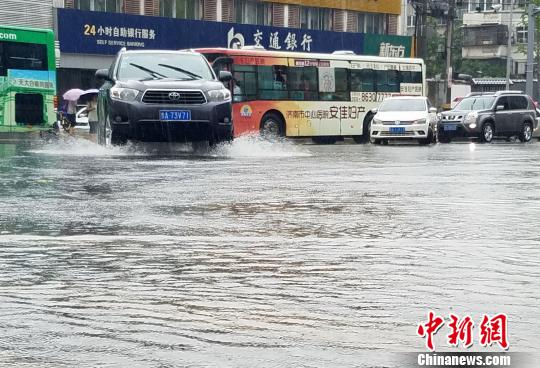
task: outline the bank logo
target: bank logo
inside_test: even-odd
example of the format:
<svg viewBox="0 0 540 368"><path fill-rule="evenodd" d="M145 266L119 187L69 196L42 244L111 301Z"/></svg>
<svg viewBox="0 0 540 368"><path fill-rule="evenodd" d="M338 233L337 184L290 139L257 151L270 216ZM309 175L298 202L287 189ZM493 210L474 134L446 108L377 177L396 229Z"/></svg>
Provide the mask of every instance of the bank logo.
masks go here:
<svg viewBox="0 0 540 368"><path fill-rule="evenodd" d="M253 113L253 112L252 108L248 105L245 105L241 107L240 112L240 116L243 117L251 117Z"/></svg>
<svg viewBox="0 0 540 368"><path fill-rule="evenodd" d="M171 101L177 101L179 100L181 96L179 92L170 92L168 96Z"/></svg>
<svg viewBox="0 0 540 368"><path fill-rule="evenodd" d="M232 28L228 31L227 42L228 48L233 49L241 49L245 44L245 40L244 36L240 33L234 33L234 27L230 27Z"/></svg>

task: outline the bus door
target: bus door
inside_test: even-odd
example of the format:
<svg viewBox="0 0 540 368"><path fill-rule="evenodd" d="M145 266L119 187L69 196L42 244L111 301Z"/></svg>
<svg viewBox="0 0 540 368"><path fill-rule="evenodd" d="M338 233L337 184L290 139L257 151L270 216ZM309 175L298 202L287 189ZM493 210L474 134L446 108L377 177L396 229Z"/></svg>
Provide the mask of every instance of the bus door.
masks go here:
<svg viewBox="0 0 540 368"><path fill-rule="evenodd" d="M288 124L293 124L297 127L299 136L331 136L340 135L340 123L338 117L330 118L330 109L332 105L332 99L331 92L320 94L321 89L335 92L335 83L333 71L329 61L323 61L316 59L289 59L288 78L288 82L289 100L294 101L292 114L288 114L291 118ZM320 73L321 65L325 66L327 73L322 82Z"/></svg>
<svg viewBox="0 0 540 368"><path fill-rule="evenodd" d="M325 113L320 121L320 135L351 135L362 125L357 123L357 112L352 109L350 99L349 70L349 61L334 60L329 62L321 61L318 70L319 95L320 103L328 113Z"/></svg>

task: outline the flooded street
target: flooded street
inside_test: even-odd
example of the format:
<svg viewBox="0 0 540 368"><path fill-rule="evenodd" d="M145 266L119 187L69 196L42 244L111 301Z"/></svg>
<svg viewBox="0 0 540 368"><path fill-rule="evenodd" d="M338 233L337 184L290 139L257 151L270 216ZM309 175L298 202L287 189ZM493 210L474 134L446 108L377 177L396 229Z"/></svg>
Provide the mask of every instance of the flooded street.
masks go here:
<svg viewBox="0 0 540 368"><path fill-rule="evenodd" d="M483 314L507 313L510 352L537 352L540 344L538 315L540 284L540 144L503 143L434 145L430 147L357 145L321 146L286 142L272 143L244 138L210 152L194 153L185 148L151 147L102 148L82 139L51 143L24 142L0 144L0 367L399 367L388 357L390 352L425 351L425 341L416 335L416 325L424 322L430 309L442 315L470 315L478 325ZM443 332L435 337L440 350L448 350ZM483 351L476 334L472 351Z"/></svg>

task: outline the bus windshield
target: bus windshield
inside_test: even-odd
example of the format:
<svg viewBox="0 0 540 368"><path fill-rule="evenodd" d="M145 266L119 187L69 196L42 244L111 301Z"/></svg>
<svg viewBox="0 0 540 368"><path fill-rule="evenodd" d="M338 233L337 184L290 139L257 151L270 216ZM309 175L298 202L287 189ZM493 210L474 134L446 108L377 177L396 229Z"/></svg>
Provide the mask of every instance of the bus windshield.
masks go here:
<svg viewBox="0 0 540 368"><path fill-rule="evenodd" d="M382 112L391 111L426 111L426 104L424 100L418 99L388 99L382 103L378 111Z"/></svg>
<svg viewBox="0 0 540 368"><path fill-rule="evenodd" d="M6 41L0 41L0 76L7 76L7 69L24 70L48 70L48 65L46 47L44 44L22 43Z"/></svg>
<svg viewBox="0 0 540 368"><path fill-rule="evenodd" d="M488 109L494 104L495 97L491 96L487 96L485 97L474 97L466 98L462 100L455 106L454 110L470 111Z"/></svg>

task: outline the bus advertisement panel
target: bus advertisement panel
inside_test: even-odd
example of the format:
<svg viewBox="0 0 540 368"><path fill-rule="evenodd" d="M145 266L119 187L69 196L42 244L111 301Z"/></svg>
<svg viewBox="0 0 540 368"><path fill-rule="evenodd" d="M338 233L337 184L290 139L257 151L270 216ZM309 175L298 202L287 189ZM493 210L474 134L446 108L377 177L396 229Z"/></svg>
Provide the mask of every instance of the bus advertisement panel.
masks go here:
<svg viewBox="0 0 540 368"><path fill-rule="evenodd" d="M0 26L0 133L25 132L48 129L52 127L55 121L54 100L56 93L56 82L54 36L52 30L44 30L27 28Z"/></svg>
<svg viewBox="0 0 540 368"><path fill-rule="evenodd" d="M233 94L233 116L236 136L261 132L290 137L311 137L315 142L332 143L344 137L351 137L359 143L367 141L373 110L387 97L394 95L426 95L425 65L421 59L389 58L348 54L315 54L258 50L214 49L197 49L206 56L216 71L227 70L232 72L234 77L230 87Z"/></svg>

